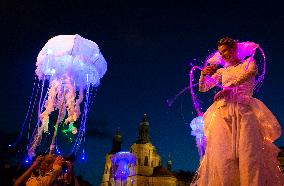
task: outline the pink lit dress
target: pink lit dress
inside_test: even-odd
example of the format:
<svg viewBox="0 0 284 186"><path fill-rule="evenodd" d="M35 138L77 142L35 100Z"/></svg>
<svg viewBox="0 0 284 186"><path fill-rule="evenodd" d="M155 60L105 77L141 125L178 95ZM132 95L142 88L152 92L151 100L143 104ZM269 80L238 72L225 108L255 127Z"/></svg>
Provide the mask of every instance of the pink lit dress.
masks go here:
<svg viewBox="0 0 284 186"><path fill-rule="evenodd" d="M229 95L214 102L207 110L204 114L204 130L207 140L207 145L204 157L201 161L198 171L199 178L195 184L199 186L284 186L284 177L278 166L279 163L277 157L279 150L273 143L281 134L281 129L280 125L275 117L267 107L259 100L253 97L253 90L255 79L257 72L257 67L253 58L249 58L235 66L230 66L218 69L212 76L217 82L221 82L223 86L235 86ZM199 88L201 92L205 92L214 87L216 83L201 75L199 82Z"/></svg>

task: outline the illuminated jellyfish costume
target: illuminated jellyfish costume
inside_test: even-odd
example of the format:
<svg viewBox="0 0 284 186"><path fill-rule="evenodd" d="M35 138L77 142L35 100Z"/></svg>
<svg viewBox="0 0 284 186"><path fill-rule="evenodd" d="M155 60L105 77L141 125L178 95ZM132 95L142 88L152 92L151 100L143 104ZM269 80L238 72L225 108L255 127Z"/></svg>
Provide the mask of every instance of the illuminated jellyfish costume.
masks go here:
<svg viewBox="0 0 284 186"><path fill-rule="evenodd" d="M192 128L191 135L195 136L196 140L196 145L198 149L199 156L201 159L204 154L206 146L206 138L205 138L203 130L204 126L203 116L200 115L192 120L190 124L191 130Z"/></svg>
<svg viewBox="0 0 284 186"><path fill-rule="evenodd" d="M64 131L69 132L75 135L76 139L71 153L76 153L85 137L86 122L88 111L94 99L94 91L99 85L101 80L107 69L107 64L96 43L86 39L78 35L60 35L50 39L42 49L38 55L36 65L36 76L38 80L38 88L32 97L26 118L23 127L27 122L26 120L33 111L32 108L36 108L36 112L38 112L38 121L32 134L28 148L28 152L29 158L34 157L36 148L39 146L42 140L43 133L54 131L51 142L49 152L52 153L57 153L56 138L59 126L64 125L68 128ZM56 123L50 123L50 114L56 111L58 112ZM80 127L78 130L74 125L76 120ZM82 107L84 111L81 113ZM21 136L24 131L22 129ZM29 123L29 128L31 127Z"/></svg>
<svg viewBox="0 0 284 186"><path fill-rule="evenodd" d="M115 186L116 184L121 185L128 185L127 183L127 179L130 177L132 177L131 183L132 186L134 181L133 178L134 174L135 176L135 170L136 158L132 153L128 152L119 152L111 156L112 168L113 175L115 182Z"/></svg>
<svg viewBox="0 0 284 186"><path fill-rule="evenodd" d="M228 66L222 59L218 51L208 58L206 63L217 64L222 64L223 68L218 69L214 75L205 77L201 75L199 81L199 91L205 92L216 86L224 89L232 86L230 96L221 97L210 106L204 114L200 111L200 107L192 88L193 71L196 69L204 69L197 66L193 67L190 73L191 79L191 90L194 106L198 113L199 117L203 117L204 122L200 121L199 124L204 126L204 136L206 136L206 148L205 153L201 160L197 178L193 184L200 186L233 185L272 186L284 185L284 178L278 166L277 157L279 150L273 143L281 134L281 129L280 125L275 117L267 107L259 100L252 97L254 89L259 86L264 77L265 71L265 56L259 45L252 42L244 42L242 43L237 43L238 47L238 56L243 62L234 66ZM253 57L257 48L262 52L264 63L263 71L256 80L258 68Z"/></svg>

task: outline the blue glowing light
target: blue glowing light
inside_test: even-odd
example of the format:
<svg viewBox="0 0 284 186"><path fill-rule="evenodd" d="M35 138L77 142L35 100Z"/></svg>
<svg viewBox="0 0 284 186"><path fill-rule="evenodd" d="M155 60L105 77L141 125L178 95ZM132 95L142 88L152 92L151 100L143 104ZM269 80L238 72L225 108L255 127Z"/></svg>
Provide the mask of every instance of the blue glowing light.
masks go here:
<svg viewBox="0 0 284 186"><path fill-rule="evenodd" d="M204 127L204 123L203 116L198 116L191 121L190 126L192 130L191 133L191 135L195 136L196 140L196 143L198 150L200 158L204 155L205 150L206 146L206 138L204 134L203 127Z"/></svg>
<svg viewBox="0 0 284 186"><path fill-rule="evenodd" d="M114 168L113 171L115 181L116 180L120 180L124 181L127 180L127 179L130 174L131 173L129 169L129 165L133 167L135 167L134 166L136 162L136 158L132 153L128 152L119 152L111 156L111 161ZM133 172L132 175L134 174Z"/></svg>
<svg viewBox="0 0 284 186"><path fill-rule="evenodd" d="M85 150L83 148L82 153L81 160L85 160L86 158L85 154Z"/></svg>

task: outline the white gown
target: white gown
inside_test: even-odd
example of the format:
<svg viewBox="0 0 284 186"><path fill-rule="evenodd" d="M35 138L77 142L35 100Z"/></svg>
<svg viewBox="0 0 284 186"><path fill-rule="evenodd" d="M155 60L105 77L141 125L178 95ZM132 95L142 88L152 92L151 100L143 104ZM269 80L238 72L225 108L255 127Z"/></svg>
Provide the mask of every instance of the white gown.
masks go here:
<svg viewBox="0 0 284 186"><path fill-rule="evenodd" d="M284 177L278 166L277 157L279 150L273 143L281 134L281 128L276 118L264 104L259 100L252 97L255 77L258 71L253 58L249 58L239 65L218 69L212 78L219 82L224 86L237 85L233 90L231 94L226 97L214 102L207 110L204 114L204 130L207 140L207 145L204 157L201 161L198 171L199 178L196 183L199 186L284 186ZM207 91L216 84L206 78L201 76L199 81L199 87L202 92Z"/></svg>

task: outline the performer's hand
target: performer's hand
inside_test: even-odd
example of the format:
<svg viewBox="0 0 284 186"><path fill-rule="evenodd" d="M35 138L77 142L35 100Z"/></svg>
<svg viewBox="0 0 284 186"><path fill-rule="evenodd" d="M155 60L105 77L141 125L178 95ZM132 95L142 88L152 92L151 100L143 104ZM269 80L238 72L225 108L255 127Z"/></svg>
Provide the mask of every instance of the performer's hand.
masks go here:
<svg viewBox="0 0 284 186"><path fill-rule="evenodd" d="M53 164L54 165L62 166L64 160L63 159L61 156L57 156Z"/></svg>
<svg viewBox="0 0 284 186"><path fill-rule="evenodd" d="M208 66L207 66L201 71L202 75L210 75L210 76L214 74L217 70L217 65L210 65Z"/></svg>
<svg viewBox="0 0 284 186"><path fill-rule="evenodd" d="M39 156L38 155L32 164L31 167L33 167L33 168L38 166L43 159L43 157L44 156L40 155Z"/></svg>

